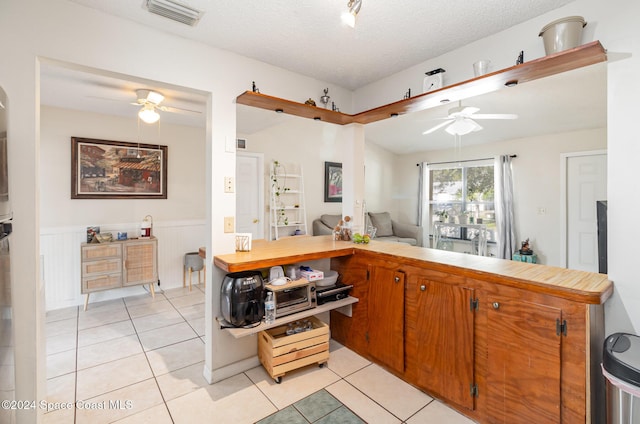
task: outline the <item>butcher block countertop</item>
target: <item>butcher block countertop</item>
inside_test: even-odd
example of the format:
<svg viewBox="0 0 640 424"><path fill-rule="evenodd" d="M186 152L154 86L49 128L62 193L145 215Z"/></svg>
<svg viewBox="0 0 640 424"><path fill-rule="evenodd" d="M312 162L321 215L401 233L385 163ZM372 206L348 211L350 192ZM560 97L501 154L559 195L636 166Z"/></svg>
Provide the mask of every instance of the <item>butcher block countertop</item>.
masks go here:
<svg viewBox="0 0 640 424"><path fill-rule="evenodd" d="M505 260L387 242L372 241L368 244L356 244L344 241L334 241L331 236L293 236L276 241L254 240L251 251L215 256L214 265L228 272L234 272L264 268L318 259L346 256L367 252L388 256L389 261L394 261L417 267L423 267L444 272L455 272L466 277L480 279L589 304L603 304L613 293L613 283L609 281L607 275L536 264Z"/></svg>

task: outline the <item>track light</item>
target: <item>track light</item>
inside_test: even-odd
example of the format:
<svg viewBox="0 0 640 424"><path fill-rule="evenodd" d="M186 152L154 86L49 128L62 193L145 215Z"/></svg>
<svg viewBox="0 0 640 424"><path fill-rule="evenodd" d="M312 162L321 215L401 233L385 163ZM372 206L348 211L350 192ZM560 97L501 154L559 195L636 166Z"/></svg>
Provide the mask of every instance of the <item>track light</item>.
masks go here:
<svg viewBox="0 0 640 424"><path fill-rule="evenodd" d="M342 21L347 25L352 28L356 27L355 26L356 17L359 12L362 5L362 0L349 0L347 6L349 11L342 14Z"/></svg>
<svg viewBox="0 0 640 424"><path fill-rule="evenodd" d="M138 114L139 118L144 122L148 124L152 124L158 121L161 116L156 112L155 107L151 104L145 104L140 110Z"/></svg>

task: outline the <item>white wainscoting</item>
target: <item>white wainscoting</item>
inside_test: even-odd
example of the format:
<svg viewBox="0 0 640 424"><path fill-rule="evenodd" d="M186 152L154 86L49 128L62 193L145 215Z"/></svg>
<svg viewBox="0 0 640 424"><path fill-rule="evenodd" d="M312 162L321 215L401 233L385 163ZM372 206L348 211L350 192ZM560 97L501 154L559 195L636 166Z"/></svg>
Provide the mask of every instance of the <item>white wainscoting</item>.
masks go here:
<svg viewBox="0 0 640 424"><path fill-rule="evenodd" d="M82 305L85 297L80 293L81 282L80 261L80 247L82 242L86 242L86 226L81 227L41 228L40 240L42 275L44 279L47 311L69 306ZM204 220L160 222L153 224L153 234L158 240L158 270L160 282L160 289L168 289L182 286L183 276L183 257L185 253L196 251L206 244ZM100 292L91 295L91 301L95 302L128 296L147 292L145 287L137 286ZM140 222L134 223L99 225L102 233L111 232L115 239L118 232L127 232L129 237L139 236ZM197 273L193 277L196 284Z"/></svg>

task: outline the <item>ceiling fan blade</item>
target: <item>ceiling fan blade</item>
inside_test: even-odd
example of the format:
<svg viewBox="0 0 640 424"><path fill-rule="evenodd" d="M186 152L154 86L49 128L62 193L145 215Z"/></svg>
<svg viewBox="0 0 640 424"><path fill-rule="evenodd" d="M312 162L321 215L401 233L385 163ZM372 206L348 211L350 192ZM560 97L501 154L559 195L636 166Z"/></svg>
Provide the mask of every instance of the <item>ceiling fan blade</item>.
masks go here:
<svg viewBox="0 0 640 424"><path fill-rule="evenodd" d="M96 96L88 95L84 97L88 98L102 100L111 101L120 102L124 101L121 99L111 98Z"/></svg>
<svg viewBox="0 0 640 424"><path fill-rule="evenodd" d="M473 114L479 111L480 109L476 107L467 106L465 107L464 107L460 113L462 115L468 115Z"/></svg>
<svg viewBox="0 0 640 424"><path fill-rule="evenodd" d="M423 132L422 134L425 135L432 133L441 128L451 123L452 122L454 122L454 120L450 119L447 120Z"/></svg>
<svg viewBox="0 0 640 424"><path fill-rule="evenodd" d="M519 115L515 114L474 114L472 119L517 119Z"/></svg>
<svg viewBox="0 0 640 424"><path fill-rule="evenodd" d="M199 114L202 113L201 111L175 107L171 106L158 106L157 108L161 109L159 110L175 113L195 113Z"/></svg>

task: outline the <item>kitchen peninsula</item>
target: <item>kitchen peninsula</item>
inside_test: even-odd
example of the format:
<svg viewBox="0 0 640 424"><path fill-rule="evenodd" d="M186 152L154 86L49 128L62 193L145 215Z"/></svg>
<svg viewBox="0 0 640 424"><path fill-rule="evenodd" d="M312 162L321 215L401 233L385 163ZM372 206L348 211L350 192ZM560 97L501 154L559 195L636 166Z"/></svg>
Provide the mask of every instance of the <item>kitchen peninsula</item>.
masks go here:
<svg viewBox="0 0 640 424"><path fill-rule="evenodd" d="M334 240L329 236L297 236L271 242L254 240L252 251L214 257L214 264L229 273L330 257L331 267L342 275L344 283L354 285L352 295L360 300L353 304L351 318L335 311L331 313L331 337L478 422L539 423L599 422L604 404L603 380L599 368L604 331L604 302L612 295L613 285L605 275L398 244L373 241L366 245Z"/></svg>

